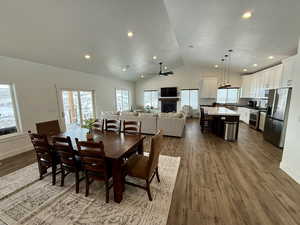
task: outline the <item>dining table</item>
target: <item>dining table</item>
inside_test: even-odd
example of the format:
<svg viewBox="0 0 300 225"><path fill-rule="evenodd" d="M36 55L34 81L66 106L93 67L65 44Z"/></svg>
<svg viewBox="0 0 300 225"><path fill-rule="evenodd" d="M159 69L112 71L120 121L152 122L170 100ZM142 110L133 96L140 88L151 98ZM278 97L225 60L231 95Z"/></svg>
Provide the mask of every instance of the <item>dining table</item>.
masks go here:
<svg viewBox="0 0 300 225"><path fill-rule="evenodd" d="M145 136L140 134L126 133L121 132L105 131L99 131L95 130L92 132L93 136L93 140L87 140L86 134L88 133L88 129L82 128L78 126L74 126L65 132L60 133L54 136L68 137L67 136L71 137L73 147L75 151L78 151L76 143L75 138L77 138L81 141L89 141L98 142L102 141L104 145L104 150L106 158L112 162L112 175L113 181L114 201L118 203L122 201L123 197L124 185L124 180L122 176L122 167L124 163L124 158L136 152L139 154L143 154L143 143ZM52 145L52 138L49 136L49 144Z"/></svg>

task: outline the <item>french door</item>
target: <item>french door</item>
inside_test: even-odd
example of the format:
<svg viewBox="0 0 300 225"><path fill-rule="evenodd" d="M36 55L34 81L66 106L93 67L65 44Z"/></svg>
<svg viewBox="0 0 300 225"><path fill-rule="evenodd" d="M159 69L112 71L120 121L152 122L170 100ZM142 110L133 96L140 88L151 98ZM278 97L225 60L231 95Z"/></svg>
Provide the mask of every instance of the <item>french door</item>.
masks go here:
<svg viewBox="0 0 300 225"><path fill-rule="evenodd" d="M84 121L88 119L95 118L95 110L94 91L76 90L62 90L61 95L62 93L62 99L63 111L62 115L64 120L65 128L68 129L72 128L72 126L81 126L84 122Z"/></svg>

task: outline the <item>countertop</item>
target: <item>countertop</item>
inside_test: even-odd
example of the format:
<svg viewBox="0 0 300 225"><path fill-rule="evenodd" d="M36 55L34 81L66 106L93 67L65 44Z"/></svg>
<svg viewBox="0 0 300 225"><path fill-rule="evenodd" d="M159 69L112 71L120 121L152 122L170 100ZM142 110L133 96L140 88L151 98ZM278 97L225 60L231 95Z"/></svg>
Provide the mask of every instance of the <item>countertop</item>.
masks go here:
<svg viewBox="0 0 300 225"><path fill-rule="evenodd" d="M235 111L228 109L225 107L203 107L204 109L205 114L215 116L239 116L240 114Z"/></svg>
<svg viewBox="0 0 300 225"><path fill-rule="evenodd" d="M262 111L266 111L267 110L266 108L254 107L250 107L249 105L235 104L224 104L226 105L221 105L218 107L240 107L250 109ZM211 105L200 105L200 107L214 107Z"/></svg>

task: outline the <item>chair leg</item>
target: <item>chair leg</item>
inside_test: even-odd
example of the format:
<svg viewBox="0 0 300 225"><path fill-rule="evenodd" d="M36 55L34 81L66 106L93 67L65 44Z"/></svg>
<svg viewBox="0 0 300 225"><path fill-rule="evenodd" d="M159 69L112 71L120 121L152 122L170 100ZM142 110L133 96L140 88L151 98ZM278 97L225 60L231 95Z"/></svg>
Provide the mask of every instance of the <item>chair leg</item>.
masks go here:
<svg viewBox="0 0 300 225"><path fill-rule="evenodd" d="M86 189L85 196L87 197L89 194L89 178L86 172L85 176L86 182Z"/></svg>
<svg viewBox="0 0 300 225"><path fill-rule="evenodd" d="M152 201L152 198L150 190L150 184L148 180L146 180L146 188L149 200Z"/></svg>
<svg viewBox="0 0 300 225"><path fill-rule="evenodd" d="M160 184L160 179L158 171L158 167L157 166L156 170L155 174L156 173L157 180Z"/></svg>
<svg viewBox="0 0 300 225"><path fill-rule="evenodd" d="M79 173L77 170L75 173L76 189L76 193L79 193L79 181L80 183L79 178Z"/></svg>
<svg viewBox="0 0 300 225"><path fill-rule="evenodd" d="M106 183L106 203L110 202L109 201L109 184L108 180L104 183Z"/></svg>
<svg viewBox="0 0 300 225"><path fill-rule="evenodd" d="M65 172L62 166L61 167L61 185L63 188L64 184Z"/></svg>
<svg viewBox="0 0 300 225"><path fill-rule="evenodd" d="M39 168L40 178L39 179L42 180L43 179L44 170L43 167L40 162L38 161L38 168ZM39 160L39 159L38 159Z"/></svg>
<svg viewBox="0 0 300 225"><path fill-rule="evenodd" d="M53 165L52 168L52 184L55 185L56 183L56 165Z"/></svg>

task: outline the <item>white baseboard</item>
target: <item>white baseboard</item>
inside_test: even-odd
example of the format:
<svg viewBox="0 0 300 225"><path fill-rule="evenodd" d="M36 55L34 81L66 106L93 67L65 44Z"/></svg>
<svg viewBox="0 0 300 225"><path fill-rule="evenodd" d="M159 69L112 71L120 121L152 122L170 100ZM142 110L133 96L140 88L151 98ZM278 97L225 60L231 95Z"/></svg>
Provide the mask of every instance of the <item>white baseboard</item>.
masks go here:
<svg viewBox="0 0 300 225"><path fill-rule="evenodd" d="M11 150L8 152L0 154L0 160L2 160L6 158L14 156L28 151L33 150L33 146L31 145L29 145L27 146L13 150Z"/></svg>
<svg viewBox="0 0 300 225"><path fill-rule="evenodd" d="M294 180L299 184L300 184L300 175L299 171L296 171L287 166L282 163L280 165L280 169L284 171L286 173Z"/></svg>

